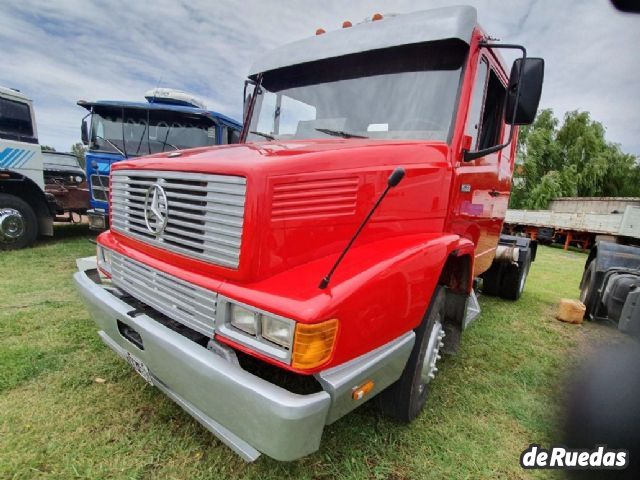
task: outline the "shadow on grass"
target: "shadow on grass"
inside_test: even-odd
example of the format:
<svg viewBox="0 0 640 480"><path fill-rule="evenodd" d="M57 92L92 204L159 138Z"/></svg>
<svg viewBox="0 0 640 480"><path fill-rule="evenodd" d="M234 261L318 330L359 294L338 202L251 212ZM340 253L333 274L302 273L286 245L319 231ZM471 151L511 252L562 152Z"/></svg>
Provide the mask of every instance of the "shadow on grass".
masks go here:
<svg viewBox="0 0 640 480"><path fill-rule="evenodd" d="M83 237L87 237L94 240L97 235L96 232L90 231L88 224L80 223L75 224L56 224L54 227L54 233L53 237L49 237L39 238L35 246L44 245L48 245L63 239L69 239Z"/></svg>

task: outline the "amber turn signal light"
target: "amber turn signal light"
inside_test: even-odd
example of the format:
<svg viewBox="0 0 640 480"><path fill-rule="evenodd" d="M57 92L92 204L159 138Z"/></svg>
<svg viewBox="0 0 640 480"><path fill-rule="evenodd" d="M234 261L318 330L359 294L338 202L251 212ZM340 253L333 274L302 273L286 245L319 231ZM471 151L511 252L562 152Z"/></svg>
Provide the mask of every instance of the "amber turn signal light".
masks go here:
<svg viewBox="0 0 640 480"><path fill-rule="evenodd" d="M330 358L334 347L338 326L338 319L334 319L315 324L305 324L297 323L294 338L292 356L292 367L300 369L310 369L323 364Z"/></svg>
<svg viewBox="0 0 640 480"><path fill-rule="evenodd" d="M369 380L361 385L354 388L352 394L352 399L357 401L363 398L373 390L375 384L373 380Z"/></svg>

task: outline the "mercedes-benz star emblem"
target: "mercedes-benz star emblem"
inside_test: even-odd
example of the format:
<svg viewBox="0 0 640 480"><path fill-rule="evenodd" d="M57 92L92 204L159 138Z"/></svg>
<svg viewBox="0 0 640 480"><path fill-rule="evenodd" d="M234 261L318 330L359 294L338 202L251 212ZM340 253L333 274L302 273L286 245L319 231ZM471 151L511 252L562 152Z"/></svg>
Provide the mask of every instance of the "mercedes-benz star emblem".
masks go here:
<svg viewBox="0 0 640 480"><path fill-rule="evenodd" d="M163 188L158 184L153 184L148 189L145 196L144 210L145 222L148 230L157 236L161 234L167 226L168 218L168 203L166 194Z"/></svg>

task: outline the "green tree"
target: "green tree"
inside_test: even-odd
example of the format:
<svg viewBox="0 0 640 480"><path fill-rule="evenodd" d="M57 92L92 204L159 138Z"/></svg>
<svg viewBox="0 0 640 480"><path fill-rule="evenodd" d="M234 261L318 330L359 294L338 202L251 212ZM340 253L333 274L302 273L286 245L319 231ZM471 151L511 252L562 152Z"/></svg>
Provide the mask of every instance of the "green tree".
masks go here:
<svg viewBox="0 0 640 480"><path fill-rule="evenodd" d="M80 164L83 169L85 169L85 159L86 147L81 143L79 142L72 145L71 149L71 153L75 155L77 157Z"/></svg>
<svg viewBox="0 0 640 480"><path fill-rule="evenodd" d="M588 112L573 111L566 114L561 127L551 109L541 110L533 125L521 128L519 133L517 162L510 207L515 208L544 209L553 198L565 196L640 196L640 169L636 157L623 153L618 145L607 142L605 138L605 129L601 123L591 119Z"/></svg>

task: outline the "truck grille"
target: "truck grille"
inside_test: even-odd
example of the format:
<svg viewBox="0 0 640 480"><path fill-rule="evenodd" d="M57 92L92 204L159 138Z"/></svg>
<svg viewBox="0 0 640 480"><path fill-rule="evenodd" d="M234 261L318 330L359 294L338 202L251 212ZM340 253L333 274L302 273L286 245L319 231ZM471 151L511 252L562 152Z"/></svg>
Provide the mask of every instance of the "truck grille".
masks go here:
<svg viewBox="0 0 640 480"><path fill-rule="evenodd" d="M112 173L112 229L126 235L164 249L224 266L238 268L243 227L246 179L242 177L222 175L211 175L179 172L118 170ZM167 197L167 223L161 234L154 234L147 226L145 219L145 200L148 192L153 185L161 186Z"/></svg>
<svg viewBox="0 0 640 480"><path fill-rule="evenodd" d="M217 299L217 293L201 288L112 251L111 270L113 283L130 295L152 308L172 319L190 328L210 337L213 335L214 329Z"/></svg>
<svg viewBox="0 0 640 480"><path fill-rule="evenodd" d="M101 201L108 201L109 191L109 175L97 175L93 174L95 175L91 175L91 190L94 200Z"/></svg>

